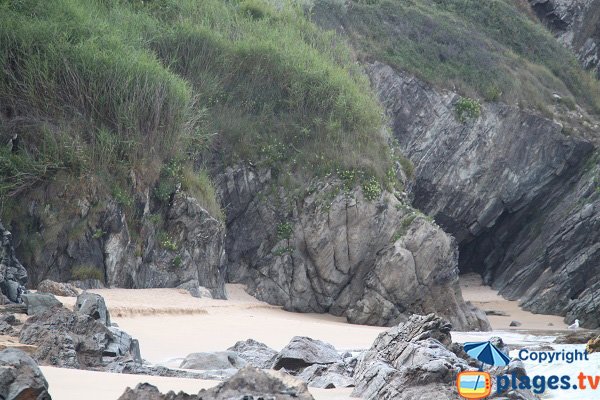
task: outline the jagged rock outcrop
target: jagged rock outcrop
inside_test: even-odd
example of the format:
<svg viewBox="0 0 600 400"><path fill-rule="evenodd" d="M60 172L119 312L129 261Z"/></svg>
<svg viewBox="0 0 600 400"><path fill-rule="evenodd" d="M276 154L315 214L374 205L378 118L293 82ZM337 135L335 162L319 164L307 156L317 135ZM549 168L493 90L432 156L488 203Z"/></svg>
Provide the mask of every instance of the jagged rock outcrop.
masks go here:
<svg viewBox="0 0 600 400"><path fill-rule="evenodd" d="M4 296L12 302L17 302L18 298L18 287L26 285L28 278L27 271L16 258L13 246L11 233L0 223L0 294Z"/></svg>
<svg viewBox="0 0 600 400"><path fill-rule="evenodd" d="M274 398L278 400L314 400L307 389L306 384L281 379L253 367L248 366L242 369L235 375L212 389L202 390L196 395L189 395L182 392L177 394L170 392L165 395L160 393L157 388L147 383L139 384L134 389L128 388L118 400L216 400Z"/></svg>
<svg viewBox="0 0 600 400"><path fill-rule="evenodd" d="M238 356L238 354L232 351L225 351L221 352L208 353L206 352L189 354L181 363L180 368L186 369L205 370L239 369L245 366L247 362Z"/></svg>
<svg viewBox="0 0 600 400"><path fill-rule="evenodd" d="M108 363L118 359L122 360L126 359L138 363L142 362L138 341L119 329L110 325L110 319L107 311L101 308L105 301L99 296L86 293L79 296L74 312L62 307L54 307L31 317L24 323L19 335L19 341L24 344L37 346L33 356L40 364L71 368L79 368L83 369L104 367Z"/></svg>
<svg viewBox="0 0 600 400"><path fill-rule="evenodd" d="M450 325L434 315L421 316L413 315L407 322L380 334L370 349L362 354L356 368L355 376L356 387L352 395L368 399L389 400L418 399L426 400L441 399L459 399L454 383L457 373L469 369L468 364L446 348L451 342Z"/></svg>
<svg viewBox="0 0 600 400"><path fill-rule="evenodd" d="M342 358L335 348L330 344L307 337L294 337L277 355L273 364L273 369L299 370L315 364L324 365L338 363L342 362Z"/></svg>
<svg viewBox="0 0 600 400"><path fill-rule="evenodd" d="M0 398L10 400L14 399L19 400L51 400L51 396L48 392L48 383L37 365L33 359L23 351L16 349L5 349L0 352Z"/></svg>
<svg viewBox="0 0 600 400"><path fill-rule="evenodd" d="M353 395L369 400L458 400L462 398L457 394L456 379L458 372L479 370L480 362L470 359L461 346L451 342L451 325L435 315L431 314L425 316L413 315L408 321L380 334L370 349L360 355L354 376L356 386ZM512 389L499 393L496 389L496 375L502 375L514 372L517 376L525 373L522 363L513 361L509 366L503 367L486 366L485 370L492 375L492 398L523 400L538 399L530 390ZM489 340L498 345L500 350L508 352L504 347L501 339L496 337ZM473 362L478 367L472 367Z"/></svg>
<svg viewBox="0 0 600 400"><path fill-rule="evenodd" d="M19 239L16 249L20 259L27 267L30 273L30 283L35 286L44 279L58 281L100 282L109 286L129 288L176 287L183 285L196 293L200 287L206 287L214 298L224 298L224 286L223 243L225 232L223 223L209 214L194 197L180 191L174 194L167 203L159 202L151 195L152 189L145 189L132 172L132 180L136 182L136 194L131 198L112 198L93 191L89 193L75 193L52 183L47 183L26 194L21 201L27 205L15 210L13 218L14 233Z"/></svg>
<svg viewBox="0 0 600 400"><path fill-rule="evenodd" d="M596 190L597 159L591 158L592 144L583 139L563 134L560 124L532 113L502 104L483 104L480 117L463 122L456 116L455 103L460 96L451 92L436 90L414 77L381 63L368 65L367 71L392 123L394 134L404 152L414 162L416 178L411 188L415 206L431 216L448 232L455 236L460 246L459 266L462 272L476 271L482 274L486 283L492 284L510 299L521 299L525 308L535 312L565 315L569 321L579 318L586 327L597 327L599 259L598 245L598 194Z"/></svg>
<svg viewBox="0 0 600 400"><path fill-rule="evenodd" d="M227 204L227 223L226 252L228 259L228 281L246 284L251 294L272 304L282 305L288 310L307 312L327 312L348 317L349 322L378 325L389 325L405 319L410 313L435 311L449 319L458 327L466 329L488 329L486 317L477 314L464 302L458 286L457 253L454 240L426 218L386 191L368 201L360 188L349 191L342 190L343 183L334 179L314 184L303 199L291 201L283 190L272 189L270 172L249 167L229 168L218 179L223 204Z"/></svg>
<svg viewBox="0 0 600 400"><path fill-rule="evenodd" d="M262 343L252 339L248 339L244 341L239 341L227 350L234 352L249 364L255 367L263 369L267 369L272 367L274 360L278 353L273 349Z"/></svg>
<svg viewBox="0 0 600 400"><path fill-rule="evenodd" d="M600 78L600 1L596 0L528 0L531 6L539 18L551 31L561 43L575 52L584 68L594 70Z"/></svg>
<svg viewBox="0 0 600 400"><path fill-rule="evenodd" d="M31 316L36 315L42 314L49 310L62 307L62 303L59 301L52 295L48 293L30 293L22 295L23 301L27 308L27 314Z"/></svg>

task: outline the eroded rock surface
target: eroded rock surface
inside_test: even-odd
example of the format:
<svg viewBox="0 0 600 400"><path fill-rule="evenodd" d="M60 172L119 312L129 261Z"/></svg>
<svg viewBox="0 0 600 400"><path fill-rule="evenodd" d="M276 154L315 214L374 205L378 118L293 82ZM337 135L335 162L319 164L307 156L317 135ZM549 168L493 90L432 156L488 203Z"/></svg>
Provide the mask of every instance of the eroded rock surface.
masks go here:
<svg viewBox="0 0 600 400"><path fill-rule="evenodd" d="M548 27L561 43L575 52L584 68L594 70L600 78L600 1L596 0L528 0L540 20Z"/></svg>
<svg viewBox="0 0 600 400"><path fill-rule="evenodd" d="M0 398L10 400L14 399L19 400L51 400L51 396L48 392L48 383L37 365L33 359L23 351L15 349L5 349L0 352Z"/></svg>
<svg viewBox="0 0 600 400"><path fill-rule="evenodd" d="M283 190L272 190L270 172L249 167L228 168L218 181L223 204L228 204L226 250L229 265L228 281L247 284L251 294L272 304L282 305L288 310L306 312L326 312L347 317L350 322L377 325L390 325L406 319L410 313L435 311L462 329L489 329L487 320L464 303L458 284L457 249L454 240L428 219L386 191L368 201L360 188L347 192L341 189L344 183L331 179L324 183L317 183L302 200L291 202Z"/></svg>
<svg viewBox="0 0 600 400"><path fill-rule="evenodd" d="M600 202L595 177L599 170L597 157L592 155L593 145L585 140L563 134L560 124L533 113L502 104L484 104L479 117L464 122L457 118L455 104L459 96L452 92L436 90L412 76L381 63L373 63L367 67L372 82L391 120L395 137L403 151L414 163L416 179L411 188L415 206L434 218L446 231L455 236L460 247L460 272L476 271L482 274L486 283L492 284L508 299L521 299L525 308L534 312L564 315L569 323L578 317L586 327L598 327L598 280L600 264L599 239Z"/></svg>
<svg viewBox="0 0 600 400"><path fill-rule="evenodd" d="M284 377L279 378L248 365L226 381L209 390L201 390L198 395L170 392L165 395L160 393L157 388L146 383L137 385L134 389L129 388L118 400L220 400L243 399L256 399L299 400L313 400L305 384L289 380L283 381Z"/></svg>
<svg viewBox="0 0 600 400"><path fill-rule="evenodd" d="M71 297L76 297L80 294L76 286L72 284L68 283L62 283L56 282L49 280L44 280L38 285L37 289L38 293L48 293L52 294L56 296Z"/></svg>
<svg viewBox="0 0 600 400"><path fill-rule="evenodd" d="M258 368L265 369L272 368L274 360L278 353L274 350L262 343L252 339L246 339L248 340L238 342L227 350L236 353L241 358L251 365Z"/></svg>
<svg viewBox="0 0 600 400"><path fill-rule="evenodd" d="M6 297L10 302L18 302L18 287L26 285L28 278L27 272L21 263L17 260L13 246L11 233L0 223L0 294Z"/></svg>

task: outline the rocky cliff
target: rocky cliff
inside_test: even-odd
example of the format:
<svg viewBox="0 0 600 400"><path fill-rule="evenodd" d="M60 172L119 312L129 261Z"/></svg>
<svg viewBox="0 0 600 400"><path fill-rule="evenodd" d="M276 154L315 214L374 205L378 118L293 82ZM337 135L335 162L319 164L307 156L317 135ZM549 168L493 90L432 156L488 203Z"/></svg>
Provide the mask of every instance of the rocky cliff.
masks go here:
<svg viewBox="0 0 600 400"><path fill-rule="evenodd" d="M107 285L128 288L172 287L181 286L194 290L201 286L208 288L215 298L224 298L223 242L224 230L223 224L201 207L195 198L181 191L173 194L167 204L160 204L151 194L151 189L139 190L134 199L125 202L100 193L75 193L66 185L55 182L36 189L21 199L27 204L14 219L14 235L20 239L15 244L21 259L30 272L30 285L34 287L45 278L60 281L96 279Z"/></svg>
<svg viewBox="0 0 600 400"><path fill-rule="evenodd" d="M475 271L483 275L486 282L500 289L502 294L512 299L522 299L524 307L535 312L566 315L568 322L578 317L588 327L598 326L597 314L598 304L594 294L598 287L597 229L598 219L597 194L597 159L592 157L593 145L585 140L565 134L560 124L535 113L500 104L484 104L476 117L461 120L458 107L461 97L450 91L439 91L411 76L380 63L367 65L367 70L391 121L399 145L415 165L416 180L411 189L415 206L431 216L448 232L455 236L460 246L459 266L462 272Z"/></svg>
<svg viewBox="0 0 600 400"><path fill-rule="evenodd" d="M27 283L27 272L15 256L12 240L12 235L0 222L0 295L4 297L0 301L0 305L7 299L12 302L16 302L18 295L17 291L19 287Z"/></svg>
<svg viewBox="0 0 600 400"><path fill-rule="evenodd" d="M528 0L531 6L540 20L548 27L561 43L575 52L584 68L593 70L600 78L600 2L596 0Z"/></svg>
<svg viewBox="0 0 600 400"><path fill-rule="evenodd" d="M362 188L345 188L343 182L332 178L314 183L303 197L293 200L283 189L270 186L270 171L241 167L228 169L219 180L223 202L227 206L227 235L225 245L228 262L228 281L245 283L253 295L270 303L282 305L289 310L305 312L326 312L347 317L350 322L377 325L392 325L404 320L412 313L434 310L462 329L488 329L487 320L464 303L458 284L457 251L456 242L429 219L390 193L383 192L369 199Z"/></svg>

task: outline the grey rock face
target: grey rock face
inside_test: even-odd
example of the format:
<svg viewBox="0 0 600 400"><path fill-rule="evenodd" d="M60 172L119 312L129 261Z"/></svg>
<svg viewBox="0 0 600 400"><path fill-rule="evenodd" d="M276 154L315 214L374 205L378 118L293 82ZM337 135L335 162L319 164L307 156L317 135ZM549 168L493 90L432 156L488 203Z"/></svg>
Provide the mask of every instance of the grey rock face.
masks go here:
<svg viewBox="0 0 600 400"><path fill-rule="evenodd" d="M214 388L207 390L202 390L196 395L189 395L181 392L177 394L170 392L165 395L161 394L156 387L148 384L139 384L133 389L128 388L118 400L217 400L246 399L266 399L289 400L315 400L308 391L306 384L295 385L289 384L260 370L247 366L241 370L235 375Z"/></svg>
<svg viewBox="0 0 600 400"><path fill-rule="evenodd" d="M295 377L308 383L309 387L323 388L327 389L338 388L354 387L354 380L348 370L346 365L342 363L329 364L331 365L314 364L306 368L299 374Z"/></svg>
<svg viewBox="0 0 600 400"><path fill-rule="evenodd" d="M73 198L73 194L66 195L49 183L29 194L23 200L27 207L23 207L15 217L28 222L18 226L29 230L15 233L20 239L17 249L23 262L29 267L31 282L35 285L46 278L59 282L78 281L83 288L96 288L98 282L111 286L130 288L175 287L191 283L198 287L206 287L214 298L224 298L223 242L225 231L223 223L213 217L199 205L198 201L182 192L175 194L169 204L159 204L150 195L150 189L140 191L134 195L132 215L126 215L124 209L113 199L90 195L90 199ZM69 204L86 204L79 211L63 206ZM33 251L24 251L25 244L31 247ZM128 224L132 222L136 225L132 228Z"/></svg>
<svg viewBox="0 0 600 400"><path fill-rule="evenodd" d="M466 361L459 358L445 347L451 343L450 324L431 314L426 316L412 315L408 321L379 335L370 349L361 355L354 375L356 386L352 396L360 396L366 399L390 400L417 399L459 399L454 384L457 372L469 369Z"/></svg>
<svg viewBox="0 0 600 400"><path fill-rule="evenodd" d="M224 352L205 353L205 352L189 354L181 363L180 368L200 370L216 370L233 369L231 368L239 369L243 367L247 364L246 361L239 357L238 354L232 351L228 351Z"/></svg>
<svg viewBox="0 0 600 400"><path fill-rule="evenodd" d="M44 280L38 285L37 289L38 293L48 293L52 294L56 296L73 297L77 297L79 293L77 289L73 284L67 283L60 283L49 280Z"/></svg>
<svg viewBox="0 0 600 400"><path fill-rule="evenodd" d="M71 368L98 368L115 359L129 360L135 363L142 363L138 342L129 335L115 327L109 327L99 318L93 318L99 314L96 310L89 315L83 312L73 312L63 308L57 307L35 315L27 320L21 330L19 337L20 343L38 346L33 356L40 364Z"/></svg>
<svg viewBox="0 0 600 400"><path fill-rule="evenodd" d="M229 265L228 281L246 284L253 295L272 304L283 305L286 310L305 312L326 312L347 317L350 322L377 325L390 325L405 319L410 313L435 311L449 319L458 327L466 329L489 329L485 316L476 314L464 302L458 286L457 249L454 240L425 217L386 192L373 201L366 200L360 188L347 193L340 189L342 183L332 179L316 184L304 199L293 202L287 209L278 205L291 203L283 190L273 192L268 184L271 179L270 172L241 167L228 169L218 180L223 204L228 204L226 250Z"/></svg>
<svg viewBox="0 0 600 400"><path fill-rule="evenodd" d="M107 327L86 315L75 313L63 308L57 308L30 318L25 322L19 338L21 343L38 346L34 358L41 364L72 368L82 368L97 367L102 365L102 356L104 347L111 341L111 334Z"/></svg>
<svg viewBox="0 0 600 400"><path fill-rule="evenodd" d="M248 340L238 342L227 350L237 353L238 356L254 367L262 369L268 369L272 367L274 360L278 353L274 350L264 344L252 339L246 339Z"/></svg>
<svg viewBox="0 0 600 400"><path fill-rule="evenodd" d="M0 352L0 398L5 399L27 400L31 399L40 400L52 400L48 392L48 384L42 373L33 359L23 351L15 349L5 349Z"/></svg>
<svg viewBox="0 0 600 400"><path fill-rule="evenodd" d="M129 235L125 220L115 221L115 225L121 227L108 234L104 251L107 258L107 272L109 285L139 288L166 287L176 287L182 285L202 286L209 289L213 298L225 298L224 287L225 270L223 264L223 243L225 232L224 225L201 207L196 199L179 192L174 197L171 205L164 218L163 225L159 228L150 221L145 221L141 233L144 238L144 250L140 259L132 258L132 251L129 247Z"/></svg>
<svg viewBox="0 0 600 400"><path fill-rule="evenodd" d="M594 70L600 76L599 64L600 60L600 23L600 2L596 0L528 0L539 18L554 34L561 43L575 52L584 68Z"/></svg>
<svg viewBox="0 0 600 400"><path fill-rule="evenodd" d="M30 293L22 295L23 302L27 307L27 315L37 315L45 313L45 312L54 308L62 308L62 303L55 298L52 294L46 293Z"/></svg>
<svg viewBox="0 0 600 400"><path fill-rule="evenodd" d="M287 370L298 370L314 364L325 364L342 363L342 358L331 344L306 337L297 337L292 338L289 344L278 353L273 364L273 369L277 370L283 368Z"/></svg>
<svg viewBox="0 0 600 400"><path fill-rule="evenodd" d="M456 118L454 107L457 95L450 92L440 92L415 78L379 62L367 67L372 82L392 122L394 133L404 153L414 162L416 179L411 188L415 206L430 215L448 232L455 236L460 247L459 266L462 272L476 271L482 274L486 283L491 284L509 299L521 299L524 307L535 312L567 315L567 322L578 317L587 328L597 326L599 260L598 243L599 199L594 178L600 169L597 158L590 158L593 147L588 141L562 134L560 125L542 117L502 104L483 104L480 118L463 123Z"/></svg>
<svg viewBox="0 0 600 400"><path fill-rule="evenodd" d="M17 287L26 285L28 278L27 271L16 258L13 246L11 233L5 229L3 225L0 222L0 294L5 296L12 302L17 302Z"/></svg>
<svg viewBox="0 0 600 400"><path fill-rule="evenodd" d="M74 307L74 311L89 316L95 320L108 327L111 327L110 314L107 308L103 297L97 294L85 292L78 296Z"/></svg>

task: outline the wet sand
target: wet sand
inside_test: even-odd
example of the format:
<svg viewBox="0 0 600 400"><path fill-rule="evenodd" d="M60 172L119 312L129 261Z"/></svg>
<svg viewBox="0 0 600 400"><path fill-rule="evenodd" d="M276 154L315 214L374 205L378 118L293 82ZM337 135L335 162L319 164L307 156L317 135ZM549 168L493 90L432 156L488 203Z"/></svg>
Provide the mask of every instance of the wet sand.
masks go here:
<svg viewBox="0 0 600 400"><path fill-rule="evenodd" d="M508 301L501 296L492 288L483 284L481 276L474 274L461 275L461 288L465 301L470 301L477 307L487 312L492 311L507 315L487 315L492 326L493 330L538 331L544 331L553 332L567 330L567 325L563 322L563 317L531 313L520 308L518 301ZM517 321L522 324L517 327L510 327L511 321Z"/></svg>

